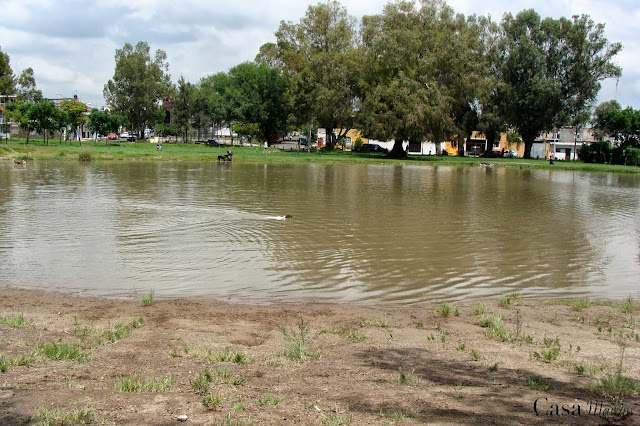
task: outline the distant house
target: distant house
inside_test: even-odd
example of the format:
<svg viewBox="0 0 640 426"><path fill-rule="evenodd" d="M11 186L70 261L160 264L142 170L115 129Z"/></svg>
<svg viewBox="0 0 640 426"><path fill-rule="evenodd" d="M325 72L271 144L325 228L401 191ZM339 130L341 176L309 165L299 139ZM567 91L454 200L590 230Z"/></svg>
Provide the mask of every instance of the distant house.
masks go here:
<svg viewBox="0 0 640 426"><path fill-rule="evenodd" d="M583 144L589 144L598 140L593 133L593 128L579 128L577 133L575 127L564 127L555 132L550 132L541 135L534 143L531 154L531 158L548 158L553 151L555 159L562 160L576 160L580 149Z"/></svg>
<svg viewBox="0 0 640 426"><path fill-rule="evenodd" d="M18 127L15 124L8 122L4 114L6 105L12 103L16 103L16 95L0 95L0 137L6 138L11 137L13 127Z"/></svg>

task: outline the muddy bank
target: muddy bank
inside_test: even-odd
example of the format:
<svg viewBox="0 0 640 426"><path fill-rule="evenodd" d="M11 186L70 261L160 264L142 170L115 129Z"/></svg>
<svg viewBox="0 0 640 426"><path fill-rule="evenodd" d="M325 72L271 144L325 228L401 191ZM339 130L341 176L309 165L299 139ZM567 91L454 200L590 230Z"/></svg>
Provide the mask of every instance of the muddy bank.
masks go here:
<svg viewBox="0 0 640 426"><path fill-rule="evenodd" d="M342 304L281 304L266 306L243 305L185 299L152 301L149 306L142 306L141 300L113 300L28 290L0 288L0 357L0 424L26 424L49 418L112 424L179 424L178 416L187 416L186 424L288 424L384 424L396 422L403 424L595 424L608 423L602 414L611 409L615 393L624 405L625 417L614 416L622 424L640 424L640 397L632 391L637 382L625 381L627 392L609 384L624 354L621 378L640 380L639 303L586 303L582 301L530 301L516 296L479 303L401 307Z"/></svg>

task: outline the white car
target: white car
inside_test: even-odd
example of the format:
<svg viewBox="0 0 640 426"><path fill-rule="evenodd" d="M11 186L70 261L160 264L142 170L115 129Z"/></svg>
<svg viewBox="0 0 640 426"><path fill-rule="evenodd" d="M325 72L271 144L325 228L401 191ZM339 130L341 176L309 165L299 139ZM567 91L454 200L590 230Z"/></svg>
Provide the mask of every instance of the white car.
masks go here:
<svg viewBox="0 0 640 426"><path fill-rule="evenodd" d="M503 155L504 158L518 158L518 153L512 150L508 150L504 152Z"/></svg>
<svg viewBox="0 0 640 426"><path fill-rule="evenodd" d="M122 132L120 135L120 138L125 139L129 138L131 136L131 132L127 131L126 132Z"/></svg>

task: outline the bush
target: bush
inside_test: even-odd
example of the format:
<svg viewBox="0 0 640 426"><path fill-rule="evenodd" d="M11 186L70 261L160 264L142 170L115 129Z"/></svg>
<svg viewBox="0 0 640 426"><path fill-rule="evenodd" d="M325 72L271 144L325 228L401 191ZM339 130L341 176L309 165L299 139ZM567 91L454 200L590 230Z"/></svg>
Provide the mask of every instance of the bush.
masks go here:
<svg viewBox="0 0 640 426"><path fill-rule="evenodd" d="M610 142L605 141L603 142L594 142L590 144L583 144L579 151L579 156L582 161L586 163L608 163L611 159L612 152L612 148Z"/></svg>
<svg viewBox="0 0 640 426"><path fill-rule="evenodd" d="M626 165L636 166L640 166L640 149L636 148L627 148L626 161Z"/></svg>
<svg viewBox="0 0 640 426"><path fill-rule="evenodd" d="M354 151L358 151L362 148L363 142L363 141L361 137L359 137L355 140L353 149Z"/></svg>
<svg viewBox="0 0 640 426"><path fill-rule="evenodd" d="M84 150L79 153L79 160L82 161L90 161L92 160L92 156L90 151L88 150Z"/></svg>

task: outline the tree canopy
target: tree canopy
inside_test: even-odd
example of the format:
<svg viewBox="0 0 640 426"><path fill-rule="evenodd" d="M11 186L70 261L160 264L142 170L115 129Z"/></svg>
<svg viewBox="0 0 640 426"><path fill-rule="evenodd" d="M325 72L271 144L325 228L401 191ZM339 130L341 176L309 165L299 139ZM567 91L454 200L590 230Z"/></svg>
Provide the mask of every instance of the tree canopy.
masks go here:
<svg viewBox="0 0 640 426"><path fill-rule="evenodd" d="M15 90L15 81L12 68L11 69L9 55L1 51L0 52L0 95L9 95L14 94Z"/></svg>
<svg viewBox="0 0 640 426"><path fill-rule="evenodd" d="M298 125L313 122L326 129L328 147L333 145L355 124L353 111L358 75L356 48L356 21L338 1L329 1L309 6L304 16L297 24L283 21L275 34L278 43L263 45L255 61L277 67L281 74L289 78L290 82L286 97L292 112L290 120ZM343 133L335 139L333 129L341 129Z"/></svg>
<svg viewBox="0 0 640 426"><path fill-rule="evenodd" d="M611 101L600 104L595 111L594 123L597 128L606 135L611 135L615 140L619 144L623 147L640 148L640 110L635 110L630 107L623 109L617 101Z"/></svg>
<svg viewBox="0 0 640 426"><path fill-rule="evenodd" d="M594 102L600 87L600 81L606 78L620 76L621 70L610 61L623 47L618 43L609 44L603 34L604 27L593 23L587 16L574 16L573 21L563 18L557 20L550 18L541 19L535 11L531 9L519 13L516 17L506 13L502 23L503 35L501 46L502 64L500 68L500 93L502 100L502 113L506 121L518 131L525 143L525 158L529 158L534 140L540 133L565 124L575 124L575 120Z"/></svg>
<svg viewBox="0 0 640 426"><path fill-rule="evenodd" d="M20 75L17 80L17 101L31 102L32 103L41 101L43 97L41 90L37 89L36 82L33 69L30 67L22 71Z"/></svg>
<svg viewBox="0 0 640 426"><path fill-rule="evenodd" d="M75 136L79 139L78 127L82 125L87 121L87 117L85 113L87 112L87 106L75 98L69 98L71 99L66 99L61 102L61 108L67 115L67 119L68 123L74 130L76 134Z"/></svg>
<svg viewBox="0 0 640 426"><path fill-rule="evenodd" d="M115 55L115 69L114 76L104 85L104 96L107 102L115 112L128 118L132 129L142 134L146 125L154 123L157 117L157 109L161 101L171 97L173 90L166 60L166 52L157 49L153 58L151 58L149 44L141 41L136 44L135 48L127 42L122 49L117 49Z"/></svg>
<svg viewBox="0 0 640 426"><path fill-rule="evenodd" d="M139 131L159 119L161 100L186 140L190 129L234 125L264 138L292 127L316 126L325 128L329 148L355 126L368 138L397 141L390 155L404 156L403 143L435 142L437 151L443 141L452 141L461 156L473 130L483 131L487 139L487 156L501 131L515 131L525 143L525 157L529 157L534 140L543 132L562 126L579 126L586 123L603 79L621 76L621 69L612 61L623 46L618 43L609 43L604 36L604 26L583 15L557 19L540 17L532 8L513 15L506 13L499 24L487 16L466 16L456 12L442 0L398 0L388 3L380 14L363 17L359 24L339 2L332 0L309 6L299 22L281 22L275 34L276 42L262 45L253 63L239 64L228 71L210 75L193 84L180 77L176 90L170 82L165 52L158 50L152 59L146 42L139 42L134 49L129 43L115 52L116 66L114 76L104 87L105 97L116 112L127 117L132 128Z"/></svg>
<svg viewBox="0 0 640 426"><path fill-rule="evenodd" d="M402 148L402 142L417 143L429 139L436 143L436 148L443 141L458 135L470 134L478 119L468 119L478 113L473 108L473 103L479 96L484 68L480 56L483 50L478 32L484 30L473 17L466 19L444 3L437 1L421 1L417 7L414 2L402 1L387 4L382 15L372 16L363 18L363 39L366 58L361 82L359 123L366 135L382 140L395 139L392 155L399 156L406 155Z"/></svg>

